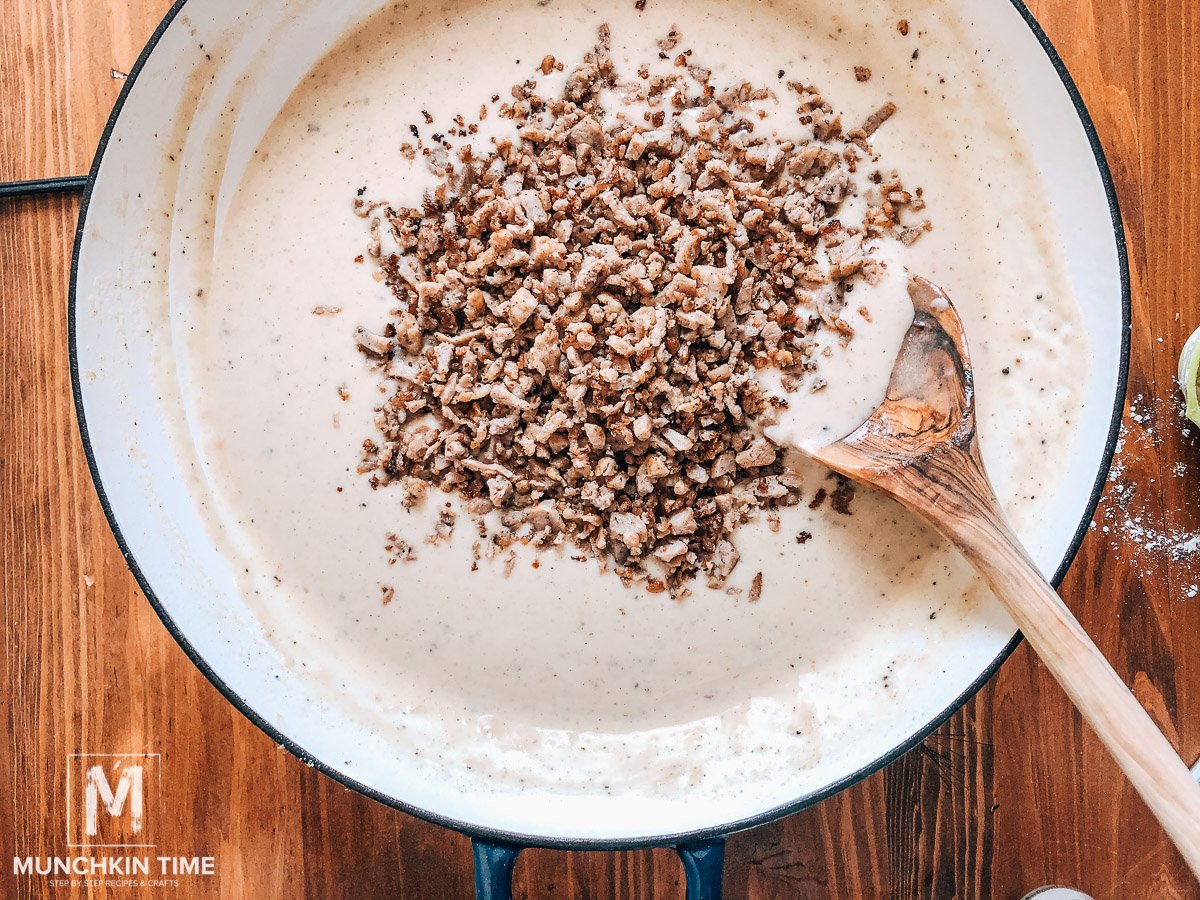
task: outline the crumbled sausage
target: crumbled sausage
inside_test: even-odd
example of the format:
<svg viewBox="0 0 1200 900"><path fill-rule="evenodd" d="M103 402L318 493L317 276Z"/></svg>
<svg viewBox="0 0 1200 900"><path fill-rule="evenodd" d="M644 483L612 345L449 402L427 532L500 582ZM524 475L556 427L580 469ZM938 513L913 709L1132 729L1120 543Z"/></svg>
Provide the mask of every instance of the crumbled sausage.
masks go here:
<svg viewBox="0 0 1200 900"><path fill-rule="evenodd" d="M380 434L365 443L362 466L374 485L403 484L403 505L415 505L430 485L458 495L475 515L498 509L502 528L483 543L495 557L518 540L543 548L568 540L586 552L615 562L622 578L678 593L700 572L714 588L722 585L741 559L732 539L738 527L766 511L771 528L779 527L773 510L800 502L800 485L773 444L759 436L776 409L755 371L773 365L792 384L822 385L813 335L824 330L849 341L854 331L841 318L849 278L879 276L873 253L881 240L914 240L928 225L900 221L924 202L893 174L870 170L875 158L866 139L896 111L890 102L845 136L834 109L814 87L792 82L800 122L795 135L766 136L756 129L756 106L775 94L744 82L713 84L713 72L685 56L669 76L640 69L633 81L618 77L604 26L593 49L567 74L561 96L536 97L534 80L516 86L498 112L514 124L514 137L498 139L483 158L445 138L437 145L437 185L417 208L400 208L356 198L356 209L370 226L372 254L397 306L383 330L356 329L355 340L380 373L386 390L376 418ZM620 97L649 108L644 123L613 115L604 105ZM695 96L699 116L688 127L672 97ZM844 200L855 194L866 199L863 221L851 223ZM848 514L851 488L839 484L832 497L835 511ZM681 44L675 29L659 43L664 55ZM548 55L538 67L544 75L564 67ZM436 534L448 538L454 522L440 515ZM755 576L750 599L761 593L761 574ZM481 538L493 527L478 519Z"/></svg>

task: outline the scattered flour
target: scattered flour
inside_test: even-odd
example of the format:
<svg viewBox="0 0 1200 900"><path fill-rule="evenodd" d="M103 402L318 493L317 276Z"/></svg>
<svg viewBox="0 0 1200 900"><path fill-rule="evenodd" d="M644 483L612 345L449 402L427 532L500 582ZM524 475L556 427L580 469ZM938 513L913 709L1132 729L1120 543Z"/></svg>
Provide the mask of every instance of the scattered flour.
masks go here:
<svg viewBox="0 0 1200 900"><path fill-rule="evenodd" d="M1200 490L1200 485L1189 484L1183 489L1146 490L1159 480L1190 479L1197 450L1179 395L1156 400L1139 393L1131 401L1126 423L1121 426L1106 491L1092 526L1107 535L1120 536L1124 540L1114 543L1114 552L1132 565L1139 577L1162 577L1167 566L1173 575L1181 575L1185 585L1181 590L1182 599L1195 599L1200 592L1200 504L1177 504L1168 509L1163 499ZM1169 454L1183 457L1166 468L1162 458Z"/></svg>

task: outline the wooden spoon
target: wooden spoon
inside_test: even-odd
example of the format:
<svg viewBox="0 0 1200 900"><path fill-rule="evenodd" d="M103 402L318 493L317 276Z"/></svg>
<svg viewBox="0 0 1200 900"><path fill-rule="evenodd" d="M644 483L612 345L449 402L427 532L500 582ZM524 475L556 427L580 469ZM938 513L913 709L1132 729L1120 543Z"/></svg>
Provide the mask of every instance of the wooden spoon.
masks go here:
<svg viewBox="0 0 1200 900"><path fill-rule="evenodd" d="M1200 877L1200 790L1184 763L1039 571L1006 522L982 463L976 430L973 378L961 322L945 293L925 279L913 277L908 288L916 313L902 344L883 403L850 435L821 449L801 448L810 456L851 479L882 490L931 523L958 548L1004 604L1030 644L1095 731L1175 843L1194 874Z"/></svg>

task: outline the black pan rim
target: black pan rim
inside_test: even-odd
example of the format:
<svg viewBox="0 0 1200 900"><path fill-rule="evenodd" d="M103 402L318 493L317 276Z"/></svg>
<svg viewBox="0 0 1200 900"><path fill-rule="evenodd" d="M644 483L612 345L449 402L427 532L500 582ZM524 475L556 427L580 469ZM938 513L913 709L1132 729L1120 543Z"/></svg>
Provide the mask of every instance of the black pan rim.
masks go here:
<svg viewBox="0 0 1200 900"><path fill-rule="evenodd" d="M216 674L172 619L143 574L121 530L103 484L87 427L77 353L76 310L79 259L92 192L110 139L125 102L145 64L167 29L190 0L176 0L148 41L129 74L103 130L82 197L71 259L68 304L68 350L73 399L85 457L105 518L135 580L165 628L199 671L235 708L276 743L305 763L345 786L384 805L482 841L532 848L594 850L614 850L673 846L722 837L772 822L817 804L882 769L914 748L944 723L988 682L1023 639L1019 631L970 685L939 714L883 756L824 788L754 815L731 822L687 832L625 839L616 838L584 839L523 834L483 827L430 812L367 786L310 753L264 719ZM1090 114L1063 60L1023 0L1008 0L1034 35L1067 92L1092 151L1108 203L1121 280L1122 329L1118 377L1107 442L1084 515L1051 582L1057 589L1077 554L1099 502L1116 450L1129 377L1131 324L1131 287L1124 227L1111 170Z"/></svg>

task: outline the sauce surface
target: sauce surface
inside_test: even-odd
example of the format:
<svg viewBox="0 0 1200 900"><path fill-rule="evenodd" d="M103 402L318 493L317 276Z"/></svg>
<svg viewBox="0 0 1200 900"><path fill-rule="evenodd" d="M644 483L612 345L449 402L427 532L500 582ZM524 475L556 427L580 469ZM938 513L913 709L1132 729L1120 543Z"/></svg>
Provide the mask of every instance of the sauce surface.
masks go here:
<svg viewBox="0 0 1200 900"><path fill-rule="evenodd" d="M202 474L196 487L266 634L291 665L324 681L329 701L394 736L397 752L503 787L551 786L558 791L799 794L822 781L870 731L907 735L921 725L917 693L955 696L976 635L984 645L1013 626L955 551L896 504L860 489L848 517L824 507L783 509L777 532L763 518L734 533L742 558L726 592L697 584L684 602L626 587L591 561L525 551L508 577L499 558L472 569L472 534L464 519L448 542L426 544L442 494L406 513L394 491L373 491L356 469L381 391L352 338L355 326L377 327L394 301L362 263L368 232L351 207L355 193L415 204L431 177L400 153L411 123L430 135L531 74L546 53L572 66L592 46L599 23L611 24L615 59L629 70L658 53L654 41L677 25L697 61L722 78L781 88L779 73L818 87L851 124L891 99L900 109L872 140L883 167L899 169L907 187L923 187L934 230L911 247L894 247L893 267L923 274L946 288L964 320L975 367L981 442L997 492L1019 532L1032 535L1053 503L1055 460L1069 453L1089 354L1034 169L997 93L965 49L953 16L940 5L738 0L650 0L645 10L579 0L487 0L450 4L418 1L380 11L306 74L256 149L219 218L211 264L170 315L183 339L179 374L188 410L184 446ZM859 333L848 349L822 362L828 389L801 400L812 434L837 438L863 419L879 400L911 310L894 280L861 295L873 321L848 314ZM832 484L823 469L796 457L807 495ZM389 532L415 546L415 560L389 563ZM746 591L755 572L763 572L761 599L751 604ZM871 80L856 80L855 65L870 66ZM342 308L338 315L312 315L318 306Z"/></svg>

